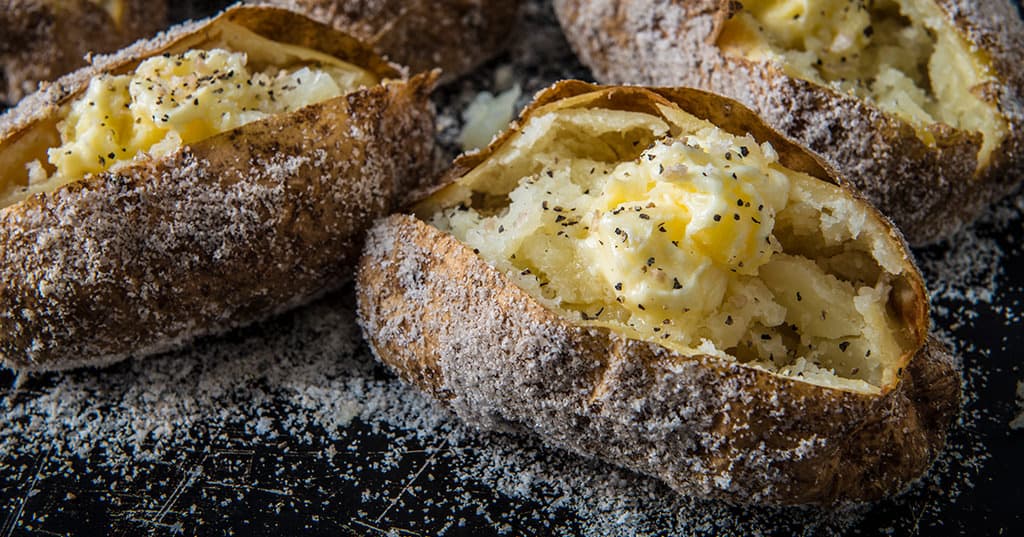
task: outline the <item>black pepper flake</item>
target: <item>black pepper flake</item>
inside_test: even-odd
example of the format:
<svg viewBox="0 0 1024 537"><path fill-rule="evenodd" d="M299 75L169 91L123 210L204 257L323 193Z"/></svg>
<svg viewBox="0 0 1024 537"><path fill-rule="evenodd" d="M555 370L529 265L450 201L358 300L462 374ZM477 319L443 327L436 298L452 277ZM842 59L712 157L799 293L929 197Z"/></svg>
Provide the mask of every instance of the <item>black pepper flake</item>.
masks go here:
<svg viewBox="0 0 1024 537"><path fill-rule="evenodd" d="M476 248L473 249L474 254L479 254L480 252L480 250Z"/></svg>
<svg viewBox="0 0 1024 537"><path fill-rule="evenodd" d="M853 375L855 375L859 372L859 368L857 367L853 367L855 368L852 368L850 373Z"/></svg>
<svg viewBox="0 0 1024 537"><path fill-rule="evenodd" d="M741 197L740 199L737 199L737 206L739 207L743 207L744 203L744 202Z"/></svg>
<svg viewBox="0 0 1024 537"><path fill-rule="evenodd" d="M498 229L498 233L503 233L504 231L504 227L503 225L499 225Z"/></svg>
<svg viewBox="0 0 1024 537"><path fill-rule="evenodd" d="M659 327L654 327L653 330L656 334L657 333L661 331L661 328Z"/></svg>
<svg viewBox="0 0 1024 537"><path fill-rule="evenodd" d="M623 286L622 282L617 282L614 286L615 289L619 291L621 291L623 287Z"/></svg>
<svg viewBox="0 0 1024 537"><path fill-rule="evenodd" d="M848 341L844 341L839 344L839 348L842 352L846 351L850 344Z"/></svg>
<svg viewBox="0 0 1024 537"><path fill-rule="evenodd" d="M740 152L743 157L745 157L749 155L749 149L745 146L741 146L740 148Z"/></svg>
<svg viewBox="0 0 1024 537"><path fill-rule="evenodd" d="M873 35L874 31L873 27L869 25L865 29L864 27L863 34L864 36L869 38Z"/></svg>
<svg viewBox="0 0 1024 537"><path fill-rule="evenodd" d="M623 296L617 296L616 298L617 302L622 303L625 301Z"/></svg>
<svg viewBox="0 0 1024 537"><path fill-rule="evenodd" d="M107 154L108 159L112 160L116 159L116 154L113 152L111 152Z"/></svg>
<svg viewBox="0 0 1024 537"><path fill-rule="evenodd" d="M650 218L650 216L644 213L642 213L638 215L639 218L645 220L649 220Z"/></svg>
<svg viewBox="0 0 1024 537"><path fill-rule="evenodd" d="M761 205L759 205L757 209L758 211L762 211L763 209L763 204Z"/></svg>
<svg viewBox="0 0 1024 537"><path fill-rule="evenodd" d="M549 210L549 204L547 200L545 200L542 202L542 206L543 210Z"/></svg>
<svg viewBox="0 0 1024 537"><path fill-rule="evenodd" d="M646 309L644 305L642 304L638 304L638 308L643 311L647 310Z"/></svg>
<svg viewBox="0 0 1024 537"><path fill-rule="evenodd" d="M727 151L724 156L726 160L731 160L732 158L732 153Z"/></svg>
<svg viewBox="0 0 1024 537"><path fill-rule="evenodd" d="M527 275L531 274L531 270L528 268L521 271L521 275Z"/></svg>
<svg viewBox="0 0 1024 537"><path fill-rule="evenodd" d="M871 351L869 348L865 353L865 357L870 357L871 353Z"/></svg>
<svg viewBox="0 0 1024 537"><path fill-rule="evenodd" d="M682 287L680 283L677 278L673 278L673 289L681 289Z"/></svg>
<svg viewBox="0 0 1024 537"><path fill-rule="evenodd" d="M620 228L616 227L614 231L614 232L616 235L620 235L622 234L622 230Z"/></svg>
<svg viewBox="0 0 1024 537"><path fill-rule="evenodd" d="M721 217L722 218L720 214L714 214L713 219L716 223L717 222L721 221Z"/></svg>
<svg viewBox="0 0 1024 537"><path fill-rule="evenodd" d="M594 317L597 318L599 318L602 313L603 313L604 307L602 307L595 313Z"/></svg>
<svg viewBox="0 0 1024 537"><path fill-rule="evenodd" d="M547 170L547 172L546 173L549 178L553 178L553 174L554 175L552 170Z"/></svg>
<svg viewBox="0 0 1024 537"><path fill-rule="evenodd" d="M567 218L563 215L560 214L556 216L555 221L557 223L559 223L565 220Z"/></svg>
<svg viewBox="0 0 1024 537"><path fill-rule="evenodd" d="M734 215L733 216L735 221L739 221L740 219L740 215L738 213L734 213Z"/></svg>
<svg viewBox="0 0 1024 537"><path fill-rule="evenodd" d="M802 296L800 292L798 290L796 293L796 297L798 302L802 301Z"/></svg>
<svg viewBox="0 0 1024 537"><path fill-rule="evenodd" d="M899 369L898 367L897 374L898 376L902 376L903 370L903 369L901 366Z"/></svg>
<svg viewBox="0 0 1024 537"><path fill-rule="evenodd" d="M655 258L653 257L649 257L646 262L647 267L652 266L655 262Z"/></svg>
<svg viewBox="0 0 1024 537"><path fill-rule="evenodd" d="M821 319L824 320L827 318L827 312L824 310L822 310L821 313Z"/></svg>
<svg viewBox="0 0 1024 537"><path fill-rule="evenodd" d="M592 175L593 175L596 169L597 168L592 167L590 170L589 174Z"/></svg>
<svg viewBox="0 0 1024 537"><path fill-rule="evenodd" d="M727 315L726 319L725 320L725 324L729 326L733 325L733 318L730 316L732 315Z"/></svg>
<svg viewBox="0 0 1024 537"><path fill-rule="evenodd" d="M105 161L104 157L101 155L99 156L98 157L98 161L101 166L104 166L106 162Z"/></svg>
<svg viewBox="0 0 1024 537"><path fill-rule="evenodd" d="M751 217L752 222L754 222L756 224L761 224L761 221L760 221L754 217Z"/></svg>
<svg viewBox="0 0 1024 537"><path fill-rule="evenodd" d="M659 168L658 173L660 175L662 175L664 171L664 166L661 164L659 164Z"/></svg>
<svg viewBox="0 0 1024 537"><path fill-rule="evenodd" d="M675 247L679 247L679 242L677 241L671 241L671 242Z"/></svg>
<svg viewBox="0 0 1024 537"><path fill-rule="evenodd" d="M766 334L761 334L760 337L761 340L771 340L772 338L773 337L769 334L765 333Z"/></svg>
<svg viewBox="0 0 1024 537"><path fill-rule="evenodd" d="M665 225L659 225L658 230L663 233L667 232L667 231L664 226Z"/></svg>

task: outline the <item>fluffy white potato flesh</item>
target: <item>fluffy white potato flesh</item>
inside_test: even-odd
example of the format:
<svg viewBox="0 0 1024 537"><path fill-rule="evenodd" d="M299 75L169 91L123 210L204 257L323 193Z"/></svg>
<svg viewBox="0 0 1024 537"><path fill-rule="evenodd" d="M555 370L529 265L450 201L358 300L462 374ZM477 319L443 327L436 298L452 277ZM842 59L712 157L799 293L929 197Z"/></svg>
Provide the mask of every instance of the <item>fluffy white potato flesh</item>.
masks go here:
<svg viewBox="0 0 1024 537"><path fill-rule="evenodd" d="M813 383L874 394L896 382L901 361L916 339L892 302L904 270L902 255L880 220L869 218L870 208L834 185L783 166L771 145L728 133L671 105L659 105L660 114L595 108L565 108L536 114L485 162L417 208L417 215L463 242L544 305L576 323L607 327L631 337L659 343L685 355L710 354Z"/></svg>
<svg viewBox="0 0 1024 537"><path fill-rule="evenodd" d="M82 94L62 107L48 148L34 146L17 154L34 153L34 158L27 156L4 166L5 184L0 185L0 207L13 204L36 192L49 192L62 185L144 159L164 157L182 147L275 114L290 112L377 83L374 74L346 62L303 47L274 42L228 22L220 34L204 43L181 52L163 54L146 59L127 75L104 74L92 79Z"/></svg>
<svg viewBox="0 0 1024 537"><path fill-rule="evenodd" d="M935 135L929 127L941 123L959 129L983 134L983 143L978 154L979 168L987 164L993 152L1006 136L1008 128L995 103L984 99L984 84L994 81L987 57L969 45L933 0L744 0L739 11L724 23L716 43L726 53L761 61L776 61L785 73L866 100L911 124L924 142L934 143Z"/></svg>

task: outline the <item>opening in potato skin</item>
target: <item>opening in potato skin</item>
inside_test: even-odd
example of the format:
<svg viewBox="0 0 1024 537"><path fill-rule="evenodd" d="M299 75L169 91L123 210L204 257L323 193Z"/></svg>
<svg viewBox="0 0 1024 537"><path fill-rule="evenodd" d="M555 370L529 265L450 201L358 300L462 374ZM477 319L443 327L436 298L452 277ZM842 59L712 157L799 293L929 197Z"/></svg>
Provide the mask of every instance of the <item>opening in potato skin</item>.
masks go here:
<svg viewBox="0 0 1024 537"><path fill-rule="evenodd" d="M6 167L61 144L52 138L61 107L77 98L97 74L129 74L144 58L166 54L172 57L216 39L222 31L237 26L285 45L315 50L361 67L382 82L184 144L168 154L81 177L51 191L35 193L0 210L0 272L5 283L0 293L0 352L5 366L20 370L47 370L103 365L132 356L147 356L178 347L201 335L219 333L299 305L350 280L365 230L374 219L392 211L432 166L433 118L428 98L437 76L429 72L407 79L363 43L292 12L264 7L235 7L210 20L184 24L152 41L145 41L69 76L29 98L0 120L0 164Z"/></svg>
<svg viewBox="0 0 1024 537"><path fill-rule="evenodd" d="M897 492L923 472L940 449L960 393L949 357L938 344L926 343L927 304L897 300L918 329L897 382L877 394L825 387L706 354L688 355L614 329L569 318L536 300L511 276L450 235L413 216L393 216L377 224L370 233L357 280L360 321L376 355L403 376L432 393L470 423L487 428L526 430L559 447L607 460L662 479L682 493L743 503L828 503L869 500ZM770 131L740 104L694 90L605 88L567 81L541 93L512 130L525 129L530 120L568 102L592 99L596 106L616 106L633 111L652 108L651 101L668 100L697 116L737 132L756 132L755 138L777 144L780 162L827 180L833 176L811 156ZM447 176L453 184L415 208L421 217L462 197L451 193L458 180L491 159L500 159L502 145L515 142L510 130L481 153L461 157ZM911 276L911 296L924 297L919 279ZM906 252L897 232L885 234L899 251ZM901 260L916 275L909 259Z"/></svg>

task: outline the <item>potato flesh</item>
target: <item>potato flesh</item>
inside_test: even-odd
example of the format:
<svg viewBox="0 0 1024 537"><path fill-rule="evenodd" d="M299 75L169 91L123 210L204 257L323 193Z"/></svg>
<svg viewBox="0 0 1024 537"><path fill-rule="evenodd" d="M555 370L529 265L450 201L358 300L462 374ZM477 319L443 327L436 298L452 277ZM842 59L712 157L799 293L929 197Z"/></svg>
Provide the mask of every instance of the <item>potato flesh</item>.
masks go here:
<svg viewBox="0 0 1024 537"><path fill-rule="evenodd" d="M979 132L985 137L978 154L979 167L986 164L1007 133L1007 127L996 106L979 98L976 89L993 80L985 58L969 46L931 0L879 0L867 3L857 0L751 0L742 2L743 9L726 22L716 43L726 52L758 60L778 60L786 73L864 99L910 123L924 142L935 143L935 136L927 127L940 123L971 132Z"/></svg>
<svg viewBox="0 0 1024 537"><path fill-rule="evenodd" d="M570 109L536 116L485 163L437 197L443 208L422 216L467 244L542 303L574 322L609 327L632 337L653 341L688 355L710 353L818 384L871 393L894 379L894 370L911 339L905 327L886 306L893 282L902 270L891 249L876 240L885 230L874 229L862 213L867 210L830 184L783 167L769 144L759 145L750 137L735 137L691 116L682 122L697 129L682 133L678 123L640 112ZM851 277L828 267L844 257L870 263ZM817 241L825 245L818 258L798 247ZM829 198L816 206L806 200ZM803 227L791 225L796 216Z"/></svg>
<svg viewBox="0 0 1024 537"><path fill-rule="evenodd" d="M3 186L1 205L11 205L36 192L47 192L86 176L149 158L160 158L182 147L272 115L293 111L308 105L324 101L378 82L372 74L351 64L306 49L269 41L239 27L234 27L235 37L178 53L155 56L142 61L134 72L124 75L103 74L93 79L81 95L63 107L56 125L61 143L45 150L45 158L22 160L23 173L4 176L16 178ZM249 49L255 49L256 62L251 61Z"/></svg>

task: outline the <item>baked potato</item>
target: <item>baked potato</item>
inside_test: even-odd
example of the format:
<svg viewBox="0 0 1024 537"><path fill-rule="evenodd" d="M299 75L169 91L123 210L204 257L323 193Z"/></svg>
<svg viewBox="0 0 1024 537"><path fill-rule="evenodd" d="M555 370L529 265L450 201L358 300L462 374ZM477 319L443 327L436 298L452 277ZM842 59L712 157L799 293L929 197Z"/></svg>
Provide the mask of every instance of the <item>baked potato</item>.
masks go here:
<svg viewBox="0 0 1024 537"><path fill-rule="evenodd" d="M514 27L520 2L516 0L270 0L271 4L282 5L308 13L314 18L328 23L372 44L379 52L417 72L438 68L443 69L441 83L449 82L469 72L504 49Z"/></svg>
<svg viewBox="0 0 1024 537"><path fill-rule="evenodd" d="M109 57L102 58L25 99L0 120L0 279L0 361L14 370L44 370L106 364L130 356L157 353L204 334L217 333L285 310L351 279L365 230L375 218L389 213L432 167L433 117L428 99L436 74L428 73L407 79L358 40L287 10L239 6L207 21L182 26Z"/></svg>
<svg viewBox="0 0 1024 537"><path fill-rule="evenodd" d="M86 53L105 53L117 50L141 37L153 34L164 27L167 19L167 7L164 1L150 2L142 0L1 0L0 5L0 81L0 105L13 105L25 95L36 90L39 82L53 80L86 64Z"/></svg>
<svg viewBox="0 0 1024 537"><path fill-rule="evenodd" d="M601 82L692 86L730 96L752 108L778 130L816 152L860 189L869 200L897 223L912 244L930 243L946 236L981 213L990 202L1006 194L1021 180L1024 163L1024 70L1019 55L1024 46L1024 24L1008 0L844 0L780 1L758 0L555 0L556 11L573 48Z"/></svg>
<svg viewBox="0 0 1024 537"><path fill-rule="evenodd" d="M960 379L945 348L928 338L929 306L921 278L897 230L809 152L780 136L738 102L699 90L602 87L567 80L541 93L515 125L482 151L461 156L445 178L450 182L405 213L383 219L370 230L357 275L358 319L374 354L403 378L431 393L467 422L481 428L530 432L550 444L658 477L680 493L738 503L827 504L873 500L903 490L927 469L944 444L947 427L959 409Z"/></svg>

